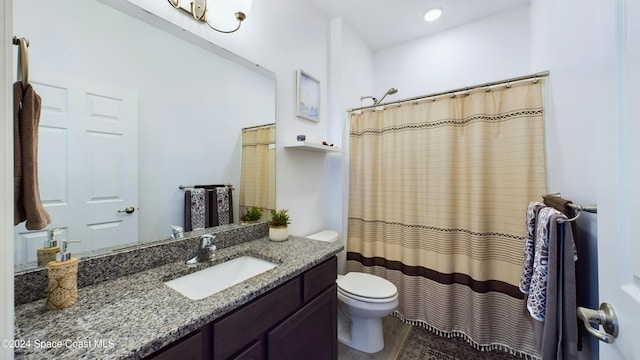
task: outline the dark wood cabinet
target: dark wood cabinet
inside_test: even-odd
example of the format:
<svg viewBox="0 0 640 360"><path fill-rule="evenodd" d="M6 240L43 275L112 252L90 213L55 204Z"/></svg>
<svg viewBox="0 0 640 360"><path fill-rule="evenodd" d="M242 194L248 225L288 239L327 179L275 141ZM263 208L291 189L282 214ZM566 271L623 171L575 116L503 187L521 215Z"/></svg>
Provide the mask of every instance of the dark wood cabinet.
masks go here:
<svg viewBox="0 0 640 360"><path fill-rule="evenodd" d="M269 332L267 337L268 345L268 359L337 359L337 332L336 321L328 321L328 319L336 319L337 303L336 285L333 285L293 315Z"/></svg>
<svg viewBox="0 0 640 360"><path fill-rule="evenodd" d="M151 355L149 359L240 359L244 360L273 359L337 359L337 289L335 283L337 276L337 258L333 257L320 264L204 327L199 330Z"/></svg>
<svg viewBox="0 0 640 360"><path fill-rule="evenodd" d="M227 315L213 323L213 349L214 359L227 359L255 340L263 337L265 332L297 310L303 304L300 297L301 287L301 279L297 277L253 301L239 309Z"/></svg>

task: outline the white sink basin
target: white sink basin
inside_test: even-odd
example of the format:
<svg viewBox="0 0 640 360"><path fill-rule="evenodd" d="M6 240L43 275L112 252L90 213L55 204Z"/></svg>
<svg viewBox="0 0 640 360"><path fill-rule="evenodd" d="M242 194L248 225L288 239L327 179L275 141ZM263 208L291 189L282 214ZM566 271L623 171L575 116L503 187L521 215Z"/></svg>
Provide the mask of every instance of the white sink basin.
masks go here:
<svg viewBox="0 0 640 360"><path fill-rule="evenodd" d="M251 256L242 256L204 269L181 277L176 279L165 282L166 285L179 292L190 299L197 300L207 297L225 289L262 273L277 266L278 264Z"/></svg>

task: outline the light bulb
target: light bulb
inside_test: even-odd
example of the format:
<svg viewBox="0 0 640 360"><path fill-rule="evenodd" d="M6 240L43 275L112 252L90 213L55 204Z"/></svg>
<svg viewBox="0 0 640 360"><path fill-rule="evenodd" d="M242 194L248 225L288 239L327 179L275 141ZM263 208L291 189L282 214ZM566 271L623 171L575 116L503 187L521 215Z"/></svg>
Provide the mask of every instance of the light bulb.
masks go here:
<svg viewBox="0 0 640 360"><path fill-rule="evenodd" d="M436 20L441 17L442 13L442 9L438 8L434 8L427 11L424 16L424 20L428 22L432 22Z"/></svg>

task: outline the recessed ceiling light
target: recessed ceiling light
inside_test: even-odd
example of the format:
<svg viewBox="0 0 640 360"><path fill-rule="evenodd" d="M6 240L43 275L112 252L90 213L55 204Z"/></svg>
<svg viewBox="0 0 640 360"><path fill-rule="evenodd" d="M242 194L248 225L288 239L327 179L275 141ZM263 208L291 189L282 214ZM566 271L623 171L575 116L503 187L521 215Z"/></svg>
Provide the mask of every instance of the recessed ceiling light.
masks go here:
<svg viewBox="0 0 640 360"><path fill-rule="evenodd" d="M442 9L438 8L434 8L427 11L424 16L424 20L428 22L432 22L436 20L441 17L442 13Z"/></svg>

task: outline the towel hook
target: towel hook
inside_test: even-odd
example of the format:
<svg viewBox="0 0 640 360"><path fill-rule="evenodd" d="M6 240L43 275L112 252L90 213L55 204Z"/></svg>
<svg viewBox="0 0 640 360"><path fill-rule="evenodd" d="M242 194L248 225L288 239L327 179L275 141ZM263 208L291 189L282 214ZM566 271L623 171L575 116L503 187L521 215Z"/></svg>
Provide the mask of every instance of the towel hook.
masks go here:
<svg viewBox="0 0 640 360"><path fill-rule="evenodd" d="M21 81L23 89L28 85L29 80L28 53L27 48L29 45L28 39L24 38L17 38L15 35L13 38L13 44L19 46L18 55L18 62L17 77L19 81Z"/></svg>
<svg viewBox="0 0 640 360"><path fill-rule="evenodd" d="M578 211L575 217L566 219L560 218L556 219L556 221L558 224L562 224L566 222L571 222L576 220L580 215L581 211Z"/></svg>

